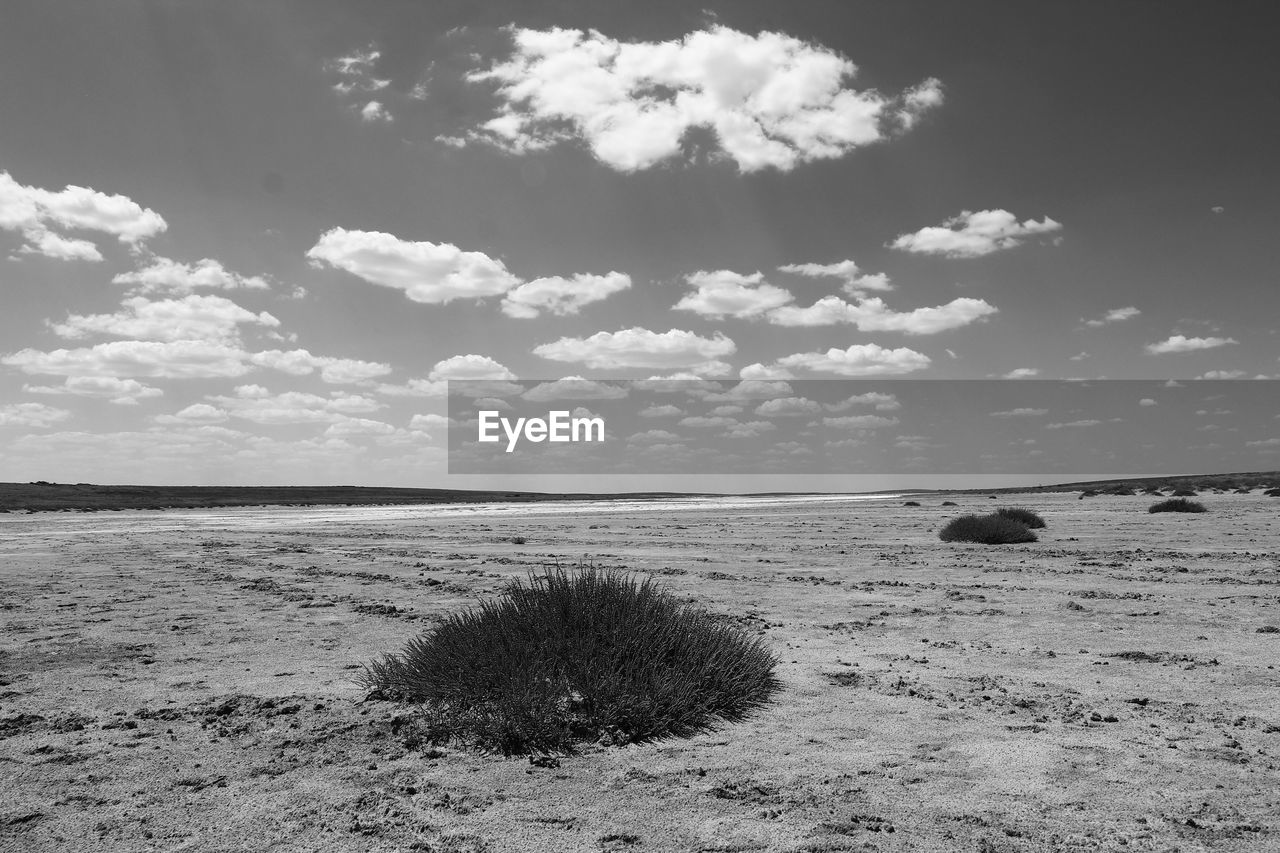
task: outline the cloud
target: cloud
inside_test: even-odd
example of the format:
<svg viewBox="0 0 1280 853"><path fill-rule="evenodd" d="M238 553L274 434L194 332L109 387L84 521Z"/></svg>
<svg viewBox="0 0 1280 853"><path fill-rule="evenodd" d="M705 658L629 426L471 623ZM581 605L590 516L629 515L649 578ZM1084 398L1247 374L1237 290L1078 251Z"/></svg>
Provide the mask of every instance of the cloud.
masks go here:
<svg viewBox="0 0 1280 853"><path fill-rule="evenodd" d="M825 410L832 412L839 412L846 411L858 405L871 405L878 411L896 411L902 407L895 395L878 392L867 392L859 395L854 395L841 402L826 405Z"/></svg>
<svg viewBox="0 0 1280 853"><path fill-rule="evenodd" d="M260 385L237 386L232 396L221 395L207 397L211 402L231 416L266 425L314 423L335 423L350 417L377 411L382 405L367 397L334 391L329 397L294 391L272 394Z"/></svg>
<svg viewBox="0 0 1280 853"><path fill-rule="evenodd" d="M542 402L567 399L576 400L603 399L621 399L628 396L628 390L624 387L582 378L575 375L550 382L541 383L524 392L522 398L529 401Z"/></svg>
<svg viewBox="0 0 1280 853"><path fill-rule="evenodd" d="M796 378L791 371L776 365L765 365L761 363L753 363L742 368L739 372L739 377L744 380L784 380Z"/></svg>
<svg viewBox="0 0 1280 853"><path fill-rule="evenodd" d="M613 294L630 288L632 283L629 276L614 270L604 275L577 274L570 278L556 276L540 278L520 284L506 294L501 304L501 310L508 316L516 318L533 318L544 312L558 316L576 315L584 305L602 300Z"/></svg>
<svg viewBox="0 0 1280 853"><path fill-rule="evenodd" d="M1138 404L1143 407L1151 407L1158 406L1158 402L1151 398L1141 398Z"/></svg>
<svg viewBox="0 0 1280 853"><path fill-rule="evenodd" d="M678 441L680 437L674 433L664 430L655 429L636 433L628 437L628 443L649 444L659 442L667 442Z"/></svg>
<svg viewBox="0 0 1280 853"><path fill-rule="evenodd" d="M1040 371L1038 368L1027 368L1016 368L1004 374L1002 379L1028 379L1039 375Z"/></svg>
<svg viewBox="0 0 1280 853"><path fill-rule="evenodd" d="M214 424L223 422L229 418L224 410L205 403L198 403L190 405L171 415L160 415L155 418L156 422L167 425L185 425Z"/></svg>
<svg viewBox="0 0 1280 853"><path fill-rule="evenodd" d="M333 384L347 384L364 382L390 373L392 369L389 364L352 359L312 355L306 348L288 351L270 350L252 354L249 359L253 364L278 370L293 375L308 375L318 370L322 381Z"/></svg>
<svg viewBox="0 0 1280 853"><path fill-rule="evenodd" d="M1232 338L1210 337L1186 337L1182 335L1173 335L1164 341L1145 345L1147 352L1154 354L1179 353L1216 348L1226 345L1239 343Z"/></svg>
<svg viewBox="0 0 1280 853"><path fill-rule="evenodd" d="M686 276L686 281L694 288L694 292L686 295L674 306L675 310L691 311L709 319L721 319L727 316L738 318L748 318L757 317L792 300L792 295L787 291L763 281L763 274L759 272L749 275L744 275L726 270L712 271L699 271Z"/></svg>
<svg viewBox="0 0 1280 853"><path fill-rule="evenodd" d="M652 405L643 409L638 413L642 417L650 418L657 417L675 417L684 415L684 411L676 406L667 404L665 405Z"/></svg>
<svg viewBox="0 0 1280 853"><path fill-rule="evenodd" d="M18 252L68 260L101 261L102 257L95 245L87 240L70 238L51 229L95 231L115 236L122 243L135 247L146 239L167 229L167 224L159 214L122 195L108 195L89 188L70 185L57 192L20 184L5 171L0 171L0 229L20 232L25 242Z"/></svg>
<svg viewBox="0 0 1280 853"><path fill-rule="evenodd" d="M778 380L762 380L744 379L727 390L696 390L690 393L708 402L741 402L772 399L796 395L789 382Z"/></svg>
<svg viewBox="0 0 1280 853"><path fill-rule="evenodd" d="M944 221L942 226L925 227L914 233L901 235L890 244L892 248L915 253L934 254L957 258L977 257L1018 246L1033 236L1062 230L1061 224L1047 217L1040 222L1029 219L1020 224L1013 214L1001 209L973 212L965 211Z"/></svg>
<svg viewBox="0 0 1280 853"><path fill-rule="evenodd" d="M245 361L245 354L239 347L218 341L181 340L177 341L142 341L131 340L103 343L89 348L61 349L45 352L27 348L0 358L0 363L20 369L29 374L46 374L68 376L182 378L232 378L241 376L253 369Z"/></svg>
<svg viewBox="0 0 1280 853"><path fill-rule="evenodd" d="M19 403L0 406L0 427L8 426L29 427L47 427L66 419L71 415L68 410L53 407L38 403Z"/></svg>
<svg viewBox="0 0 1280 853"><path fill-rule="evenodd" d="M873 343L852 345L845 349L832 348L825 352L814 352L798 353L777 359L775 365L789 370L795 369L846 376L861 376L909 373L927 368L932 361L926 356L908 348L889 349Z"/></svg>
<svg viewBox="0 0 1280 853"><path fill-rule="evenodd" d="M266 289L271 286L265 278L257 276L244 276L228 271L216 260L205 258L193 264L185 264L165 257L152 257L148 264L136 270L116 275L111 281L116 284L134 285L134 293L151 293L167 291L179 294L189 293L198 288L233 290L238 289Z"/></svg>
<svg viewBox="0 0 1280 853"><path fill-rule="evenodd" d="M504 294L521 283L506 268L502 262L479 252L464 251L450 244L404 241L390 234L334 228L323 234L306 255L316 267L327 263L371 283L400 290L412 301L429 304L445 304L455 299L473 299Z"/></svg>
<svg viewBox="0 0 1280 853"><path fill-rule="evenodd" d="M1135 307L1130 306L1109 310L1101 318L1087 319L1081 319L1086 326L1093 327L1101 327L1109 324L1126 321L1143 313Z"/></svg>
<svg viewBox="0 0 1280 853"><path fill-rule="evenodd" d="M694 428L716 428L720 427L729 428L735 426L739 423L735 418L726 416L689 416L678 421L678 425Z"/></svg>
<svg viewBox="0 0 1280 853"><path fill-rule="evenodd" d="M1243 379L1248 375L1247 371L1241 370L1211 370L1201 375L1198 379L1207 380L1232 380Z"/></svg>
<svg viewBox="0 0 1280 853"><path fill-rule="evenodd" d="M824 417L822 422L826 426L847 429L874 429L895 426L900 422L896 418L873 415L849 415L851 416Z"/></svg>
<svg viewBox="0 0 1280 853"><path fill-rule="evenodd" d="M189 295L179 299L151 300L144 296L128 297L122 301L122 310L112 314L70 315L63 323L51 324L52 330L61 337L74 340L97 335L149 341L203 341L229 343L239 340L239 326L246 324L274 328L280 326L280 321L267 312L254 313L222 297Z"/></svg>
<svg viewBox="0 0 1280 853"><path fill-rule="evenodd" d="M24 386L24 390L30 393L57 395L68 395L106 399L111 403L123 405L136 405L139 400L163 396L163 390L144 384L132 379L122 379L110 376L68 376L61 386Z"/></svg>
<svg viewBox="0 0 1280 853"><path fill-rule="evenodd" d="M1280 447L1280 438L1270 438L1270 439L1251 441L1246 441L1246 446L1251 447Z"/></svg>
<svg viewBox="0 0 1280 853"><path fill-rule="evenodd" d="M376 100L371 100L359 109L361 119L366 122L392 122L393 118L382 103Z"/></svg>
<svg viewBox="0 0 1280 853"><path fill-rule="evenodd" d="M776 325L808 327L841 324L849 324L865 332L891 331L914 335L933 334L965 326L998 312L996 308L983 300L963 297L940 306L920 308L905 312L896 312L888 308L880 298L874 296L852 304L836 296L827 296L808 307L784 306L769 312L769 322Z"/></svg>
<svg viewBox="0 0 1280 853"><path fill-rule="evenodd" d="M416 414L411 417L410 426L411 429L420 430L429 432L434 430L447 429L450 424L450 418L437 414Z"/></svg>
<svg viewBox="0 0 1280 853"><path fill-rule="evenodd" d="M762 32L755 36L718 26L688 34L678 41L624 43L597 32L555 28L548 30L512 29L513 50L510 58L467 76L469 81L494 84L501 103L498 113L468 135L516 153L545 149L562 141L582 140L602 164L629 173L684 155L687 133L696 128L707 129L716 141L716 156L733 161L743 173L772 168L784 171L813 160L836 158L914 125L921 114L942 102L941 84L932 78L895 98L848 86L857 70L850 60L828 49L780 33Z"/></svg>
<svg viewBox="0 0 1280 853"><path fill-rule="evenodd" d="M778 267L778 271L809 277L835 277L843 280L842 289L845 293L852 295L861 295L868 291L888 291L893 289L889 277L884 273L870 274L862 274L857 264L850 259L830 264L807 263L786 265Z"/></svg>
<svg viewBox="0 0 1280 853"><path fill-rule="evenodd" d="M429 379L435 381L460 380L503 381L516 380L516 376L510 369L490 357L473 354L452 356L436 363L429 374Z"/></svg>
<svg viewBox="0 0 1280 853"><path fill-rule="evenodd" d="M1036 408L1025 408L1016 408L1011 410L999 411L990 413L992 417L1008 418L1029 417L1039 417L1048 414L1048 409Z"/></svg>
<svg viewBox="0 0 1280 853"><path fill-rule="evenodd" d="M376 77L375 66L382 55L374 45L324 63L324 70L338 79L331 88L342 98L347 100L364 121L392 121L392 117L379 100L366 100L369 95L386 89L392 81Z"/></svg>
<svg viewBox="0 0 1280 853"><path fill-rule="evenodd" d="M787 397L768 400L758 406L755 410L755 414L762 416L780 416L789 417L810 416L820 414L824 411L823 406L815 401L800 397Z"/></svg>
<svg viewBox="0 0 1280 853"><path fill-rule="evenodd" d="M391 425L384 422L363 418L344 417L327 426L323 434L324 436L342 438L356 436L386 436L395 434L398 430Z"/></svg>
<svg viewBox="0 0 1280 853"><path fill-rule="evenodd" d="M1081 428L1090 427L1102 424L1103 421L1095 419L1083 419L1062 423L1050 423L1045 425L1043 429L1056 430L1066 428Z"/></svg>
<svg viewBox="0 0 1280 853"><path fill-rule="evenodd" d="M534 347L533 354L555 361L581 363L590 368L604 370L624 368L687 369L696 373L715 374L724 372L729 367L717 359L732 355L737 349L732 340L718 332L711 338L705 338L688 331L674 329L659 334L639 326L615 332L599 332L584 339L567 337Z"/></svg>

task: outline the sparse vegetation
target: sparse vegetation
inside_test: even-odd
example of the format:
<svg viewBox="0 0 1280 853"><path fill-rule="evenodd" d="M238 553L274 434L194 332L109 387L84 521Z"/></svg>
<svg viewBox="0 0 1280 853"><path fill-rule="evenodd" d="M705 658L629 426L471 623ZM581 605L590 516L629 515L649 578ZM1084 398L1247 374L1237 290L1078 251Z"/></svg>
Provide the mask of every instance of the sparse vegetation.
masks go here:
<svg viewBox="0 0 1280 853"><path fill-rule="evenodd" d="M941 506L957 506L958 504L953 501L943 501Z"/></svg>
<svg viewBox="0 0 1280 853"><path fill-rule="evenodd" d="M1082 492L1079 497L1081 499L1098 496L1101 493L1095 490L1090 489Z"/></svg>
<svg viewBox="0 0 1280 853"><path fill-rule="evenodd" d="M1201 513L1206 512L1206 508L1202 503L1175 497L1152 505L1149 509L1149 513L1170 512L1193 513Z"/></svg>
<svg viewBox="0 0 1280 853"><path fill-rule="evenodd" d="M1039 529L1047 527L1044 519L1036 512L1021 507L1003 507L996 510L995 514L1021 523L1031 529Z"/></svg>
<svg viewBox="0 0 1280 853"><path fill-rule="evenodd" d="M962 516L952 520L939 532L939 539L948 542L969 542L983 544L1012 544L1038 541L1036 536L1024 523L993 513L985 516L970 515Z"/></svg>
<svg viewBox="0 0 1280 853"><path fill-rule="evenodd" d="M420 706L427 739L436 742L455 740L506 754L571 752L575 742L604 740L618 744L692 735L723 720L734 721L764 704L780 686L773 673L777 660L761 640L682 602L645 580L588 566L571 573L556 569L509 584L500 597L455 615L426 634L410 640L400 653L387 655L365 667L363 686Z"/></svg>
<svg viewBox="0 0 1280 853"><path fill-rule="evenodd" d="M1187 489L1178 489L1172 493L1174 497L1194 497L1198 494L1195 490Z"/></svg>
<svg viewBox="0 0 1280 853"><path fill-rule="evenodd" d="M902 505L905 507L917 507L921 506L920 502L916 501L907 501Z"/></svg>
<svg viewBox="0 0 1280 853"><path fill-rule="evenodd" d="M1280 497L1280 488L1270 488L1265 491L1264 495L1272 497Z"/></svg>

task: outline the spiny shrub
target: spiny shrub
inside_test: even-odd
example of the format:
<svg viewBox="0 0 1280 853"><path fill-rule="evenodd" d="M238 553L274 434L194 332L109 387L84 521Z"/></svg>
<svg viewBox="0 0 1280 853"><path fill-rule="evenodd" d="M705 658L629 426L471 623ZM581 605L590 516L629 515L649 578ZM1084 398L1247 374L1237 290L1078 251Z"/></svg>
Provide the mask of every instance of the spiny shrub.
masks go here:
<svg viewBox="0 0 1280 853"><path fill-rule="evenodd" d="M1003 507L996 510L995 514L999 516L1020 522L1030 529L1046 528L1046 523L1040 515L1033 511L1024 508L1012 507Z"/></svg>
<svg viewBox="0 0 1280 853"><path fill-rule="evenodd" d="M970 542L984 544L1006 544L1038 541L1036 536L1024 523L993 513L985 516L967 515L952 520L940 531L939 538L943 541Z"/></svg>
<svg viewBox="0 0 1280 853"><path fill-rule="evenodd" d="M1101 493L1097 491L1090 489L1082 492L1079 497L1080 499L1097 496Z"/></svg>
<svg viewBox="0 0 1280 853"><path fill-rule="evenodd" d="M905 507L917 507L921 506L920 502L916 501L907 501L902 505Z"/></svg>
<svg viewBox="0 0 1280 853"><path fill-rule="evenodd" d="M955 506L959 505L956 502L952 501L945 501L943 502L942 502L941 506Z"/></svg>
<svg viewBox="0 0 1280 853"><path fill-rule="evenodd" d="M1193 513L1201 513L1206 512L1206 508L1202 503L1195 501L1190 501L1183 498L1173 498L1154 504L1149 509L1149 513L1170 512Z"/></svg>
<svg viewBox="0 0 1280 853"><path fill-rule="evenodd" d="M1264 495L1272 497L1280 497L1280 488L1270 488L1265 491Z"/></svg>
<svg viewBox="0 0 1280 853"><path fill-rule="evenodd" d="M386 655L366 666L361 685L421 707L425 738L438 743L454 741L505 754L569 753L577 741L629 743L692 735L724 721L736 721L766 703L780 685L773 673L777 660L760 639L676 599L649 580L586 566L571 574L558 568L508 584L501 597L454 615L424 635L411 639L400 653Z"/></svg>
<svg viewBox="0 0 1280 853"><path fill-rule="evenodd" d="M1189 489L1178 489L1171 494L1176 497L1192 497L1197 496L1197 492Z"/></svg>

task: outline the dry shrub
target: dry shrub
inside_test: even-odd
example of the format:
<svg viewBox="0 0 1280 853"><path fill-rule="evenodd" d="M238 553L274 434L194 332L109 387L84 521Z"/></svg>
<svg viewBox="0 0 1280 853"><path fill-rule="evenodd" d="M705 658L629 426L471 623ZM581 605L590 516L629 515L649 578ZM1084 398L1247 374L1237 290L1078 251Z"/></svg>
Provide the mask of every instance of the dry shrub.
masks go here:
<svg viewBox="0 0 1280 853"><path fill-rule="evenodd" d="M1170 512L1191 513L1206 513L1206 507L1200 502L1187 500L1183 498L1173 498L1154 504L1149 509L1150 513Z"/></svg>
<svg viewBox="0 0 1280 853"><path fill-rule="evenodd" d="M958 517L947 524L939 534L940 540L948 542L970 542L982 544L1012 544L1038 541L1036 536L1024 523L993 513L985 516L969 515Z"/></svg>
<svg viewBox="0 0 1280 853"><path fill-rule="evenodd" d="M574 742L605 740L617 744L687 736L714 727L718 721L736 721L766 703L780 685L773 673L777 660L760 639L676 599L649 581L588 566L570 574L558 568L509 584L500 597L452 616L428 633L409 641L400 653L386 655L365 667L362 685L422 707L426 738L438 743L452 740L507 754L571 752Z"/></svg>
<svg viewBox="0 0 1280 853"><path fill-rule="evenodd" d="M1021 523L1031 529L1039 529L1047 527L1045 521L1038 513L1024 508L1014 507L1004 507L996 510L995 514Z"/></svg>

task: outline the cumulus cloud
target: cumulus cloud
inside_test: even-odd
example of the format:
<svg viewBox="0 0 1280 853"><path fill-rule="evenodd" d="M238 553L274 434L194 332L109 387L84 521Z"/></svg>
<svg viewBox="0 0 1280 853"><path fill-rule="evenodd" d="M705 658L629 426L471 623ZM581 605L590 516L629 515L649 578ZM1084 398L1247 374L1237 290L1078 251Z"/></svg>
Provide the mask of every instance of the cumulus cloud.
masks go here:
<svg viewBox="0 0 1280 853"><path fill-rule="evenodd" d="M443 396L447 393L449 380L468 382L485 382L484 391L490 394L498 393L503 390L492 386L494 382L516 380L516 375L505 366L490 357L474 354L452 356L438 362L433 366L426 379L412 379L402 385L392 385L386 384L378 386L377 391L388 396L401 396L422 397ZM523 389L516 384L506 390L510 393L520 393Z"/></svg>
<svg viewBox="0 0 1280 853"><path fill-rule="evenodd" d="M901 404L895 395L879 392L867 392L862 394L854 395L840 402L826 405L825 410L832 412L842 412L861 405L871 405L878 411L895 411L901 409Z"/></svg>
<svg viewBox="0 0 1280 853"><path fill-rule="evenodd" d="M142 399L163 396L163 390L141 383L133 379L122 379L111 376L68 376L62 385L54 386L24 386L24 390L30 393L58 395L69 395L105 399L114 404L127 405L135 405Z"/></svg>
<svg viewBox="0 0 1280 853"><path fill-rule="evenodd" d="M120 242L133 247L167 228L166 221L155 211L145 208L123 195L109 195L84 187L69 185L57 192L20 184L5 171L0 171L0 229L21 233L25 242L18 252L26 254L38 254L65 260L101 261L103 257L92 242L57 233L54 229L95 231L115 236Z"/></svg>
<svg viewBox="0 0 1280 853"><path fill-rule="evenodd" d="M361 119L366 122L390 122L394 120L391 115L380 101L372 100L359 109Z"/></svg>
<svg viewBox="0 0 1280 853"><path fill-rule="evenodd" d="M280 326L280 321L267 312L254 313L222 297L193 295L177 299L151 300L144 296L128 297L122 301L122 310L111 314L71 315L62 323L51 324L52 330L61 337L73 340L98 335L149 341L204 341L230 343L239 339L239 326L246 324L274 328Z"/></svg>
<svg viewBox="0 0 1280 853"><path fill-rule="evenodd" d="M1046 424L1044 428L1050 430L1055 430L1067 428L1082 428L1100 425L1103 421L1095 419L1082 419L1063 423L1061 422Z"/></svg>
<svg viewBox="0 0 1280 853"><path fill-rule="evenodd" d="M822 422L825 426L846 429L877 429L896 425L900 422L896 418L873 415L851 415L847 416L824 417Z"/></svg>
<svg viewBox="0 0 1280 853"><path fill-rule="evenodd" d="M801 163L837 157L914 125L922 113L942 102L941 84L931 78L894 99L849 85L857 70L852 62L832 50L779 33L748 34L718 26L666 42L621 42L594 31L513 29L511 57L468 76L469 81L494 84L500 103L498 114L471 132L469 138L488 142L513 152L540 150L566 140L582 140L600 162L616 170L630 173L682 155L689 131L704 128L716 139L716 156L733 161L743 173L769 168L788 170Z"/></svg>
<svg viewBox="0 0 1280 853"><path fill-rule="evenodd" d="M265 278L258 276L243 276L227 270L219 261L206 258L192 264L187 264L163 257L153 257L143 267L113 276L112 283L133 286L133 293L169 292L176 294L187 294L198 288L231 290L240 289L266 289L271 286Z"/></svg>
<svg viewBox="0 0 1280 853"><path fill-rule="evenodd" d="M795 378L791 371L776 365L765 365L761 363L753 363L742 368L739 372L739 377L744 380L783 380Z"/></svg>
<svg viewBox="0 0 1280 853"><path fill-rule="evenodd" d="M228 419L227 413L221 409L206 403L199 403L190 405L171 415L160 415L155 418L156 422L167 425L197 425L221 423Z"/></svg>
<svg viewBox="0 0 1280 853"><path fill-rule="evenodd" d="M717 375L729 368L721 359L734 353L737 347L732 340L718 332L711 338L701 337L692 332L674 329L660 334L638 326L616 332L599 332L586 338L563 337L556 341L534 347L534 354L554 361L580 363L590 368L604 370L626 368L686 369L698 374Z"/></svg>
<svg viewBox="0 0 1280 853"><path fill-rule="evenodd" d="M451 244L406 241L385 233L332 228L306 254L315 266L326 264L346 271L370 283L401 290L412 301L429 304L444 304L456 299L472 299L504 294L521 282L505 268L503 263L480 252L464 251Z"/></svg>
<svg viewBox="0 0 1280 853"><path fill-rule="evenodd" d="M853 260L845 260L840 262L828 264L806 263L784 265L779 267L779 271L809 277L833 277L842 280L842 290L851 295L861 295L868 291L886 291L894 289L888 275L882 273L864 274Z"/></svg>
<svg viewBox="0 0 1280 853"><path fill-rule="evenodd" d="M809 327L842 324L852 325L864 332L892 331L913 335L933 334L965 326L998 312L998 309L981 299L962 297L940 306L919 308L904 312L893 311L877 296L850 303L836 296L827 296L807 307L783 306L772 310L768 316L769 322L776 325Z"/></svg>
<svg viewBox="0 0 1280 853"><path fill-rule="evenodd" d="M270 350L252 354L249 358L253 364L277 370L293 375L309 375L318 370L322 381L333 384L348 384L364 382L391 373L391 368L389 364L361 360L314 355L304 348L288 351Z"/></svg>
<svg viewBox="0 0 1280 853"><path fill-rule="evenodd" d="M873 343L852 345L845 349L832 348L825 352L814 352L798 353L780 358L775 365L787 370L795 369L822 373L831 373L843 376L861 376L909 373L927 368L932 362L927 356L905 347L889 349Z"/></svg>
<svg viewBox="0 0 1280 853"><path fill-rule="evenodd" d="M1125 321L1138 316L1142 313L1137 307L1131 306L1109 310L1100 317L1089 319L1082 319L1084 325L1094 328Z"/></svg>
<svg viewBox="0 0 1280 853"><path fill-rule="evenodd" d="M1005 373L1002 378L1007 379L1026 379L1033 378L1039 374L1040 370L1036 368L1027 368L1016 368Z"/></svg>
<svg viewBox="0 0 1280 853"><path fill-rule="evenodd" d="M941 226L925 227L914 233L901 235L890 244L892 248L915 253L933 254L956 258L976 257L1016 247L1031 237L1061 230L1062 225L1046 216L1040 223L1030 219L1020 223L1012 213L1001 209L972 212L967 210L944 221Z"/></svg>
<svg viewBox="0 0 1280 853"><path fill-rule="evenodd" d="M1232 344L1239 343L1232 338L1212 337L1187 337L1179 334L1171 336L1164 341L1145 345L1148 353L1157 354L1178 353L1210 349Z"/></svg>
<svg viewBox="0 0 1280 853"><path fill-rule="evenodd" d="M245 362L245 353L237 346L219 341L182 340L176 341L145 341L129 340L108 342L85 348L61 349L45 352L28 348L0 357L0 363L20 369L27 373L71 376L181 378L232 378L242 376L253 368Z"/></svg>
<svg viewBox="0 0 1280 853"><path fill-rule="evenodd" d="M257 384L235 387L233 395L209 396L209 401L231 416L263 424L337 423L351 417L378 411L383 406L368 397L336 391L328 396L292 391L274 394Z"/></svg>
<svg viewBox="0 0 1280 853"><path fill-rule="evenodd" d="M823 413L824 409L822 405L812 400L801 397L787 397L768 400L756 407L755 414L768 417L777 416L789 417L810 416Z"/></svg>
<svg viewBox="0 0 1280 853"><path fill-rule="evenodd" d="M1008 418L1031 417L1038 417L1047 415L1048 409L1023 407L1014 409L994 412L990 413L992 417Z"/></svg>
<svg viewBox="0 0 1280 853"><path fill-rule="evenodd" d="M631 288L630 276L614 271L603 275L577 274L569 278L556 276L540 278L520 284L506 294L501 304L501 310L508 316L516 318L533 318L544 312L558 316L576 315L584 305L602 300L613 294Z"/></svg>
<svg viewBox="0 0 1280 853"><path fill-rule="evenodd" d="M550 382L541 383L527 390L521 395L523 399L536 402L544 402L556 400L621 399L627 397L629 392L625 387L583 378L575 375Z"/></svg>
<svg viewBox="0 0 1280 853"><path fill-rule="evenodd" d="M686 295L674 306L676 310L690 311L711 319L721 319L727 316L742 318L758 317L770 310L786 304L794 298L789 292L764 281L762 272L745 275L726 270L712 271L699 271L686 276L686 280L693 288L693 292Z"/></svg>
<svg viewBox="0 0 1280 853"><path fill-rule="evenodd" d="M685 413L681 408L668 404L662 405L652 405L643 409L638 413L642 417L650 418L659 417L674 417L681 416Z"/></svg>
<svg viewBox="0 0 1280 853"><path fill-rule="evenodd" d="M66 419L71 415L68 410L53 407L38 403L19 403L0 406L0 427L8 426L27 427L47 427Z"/></svg>

